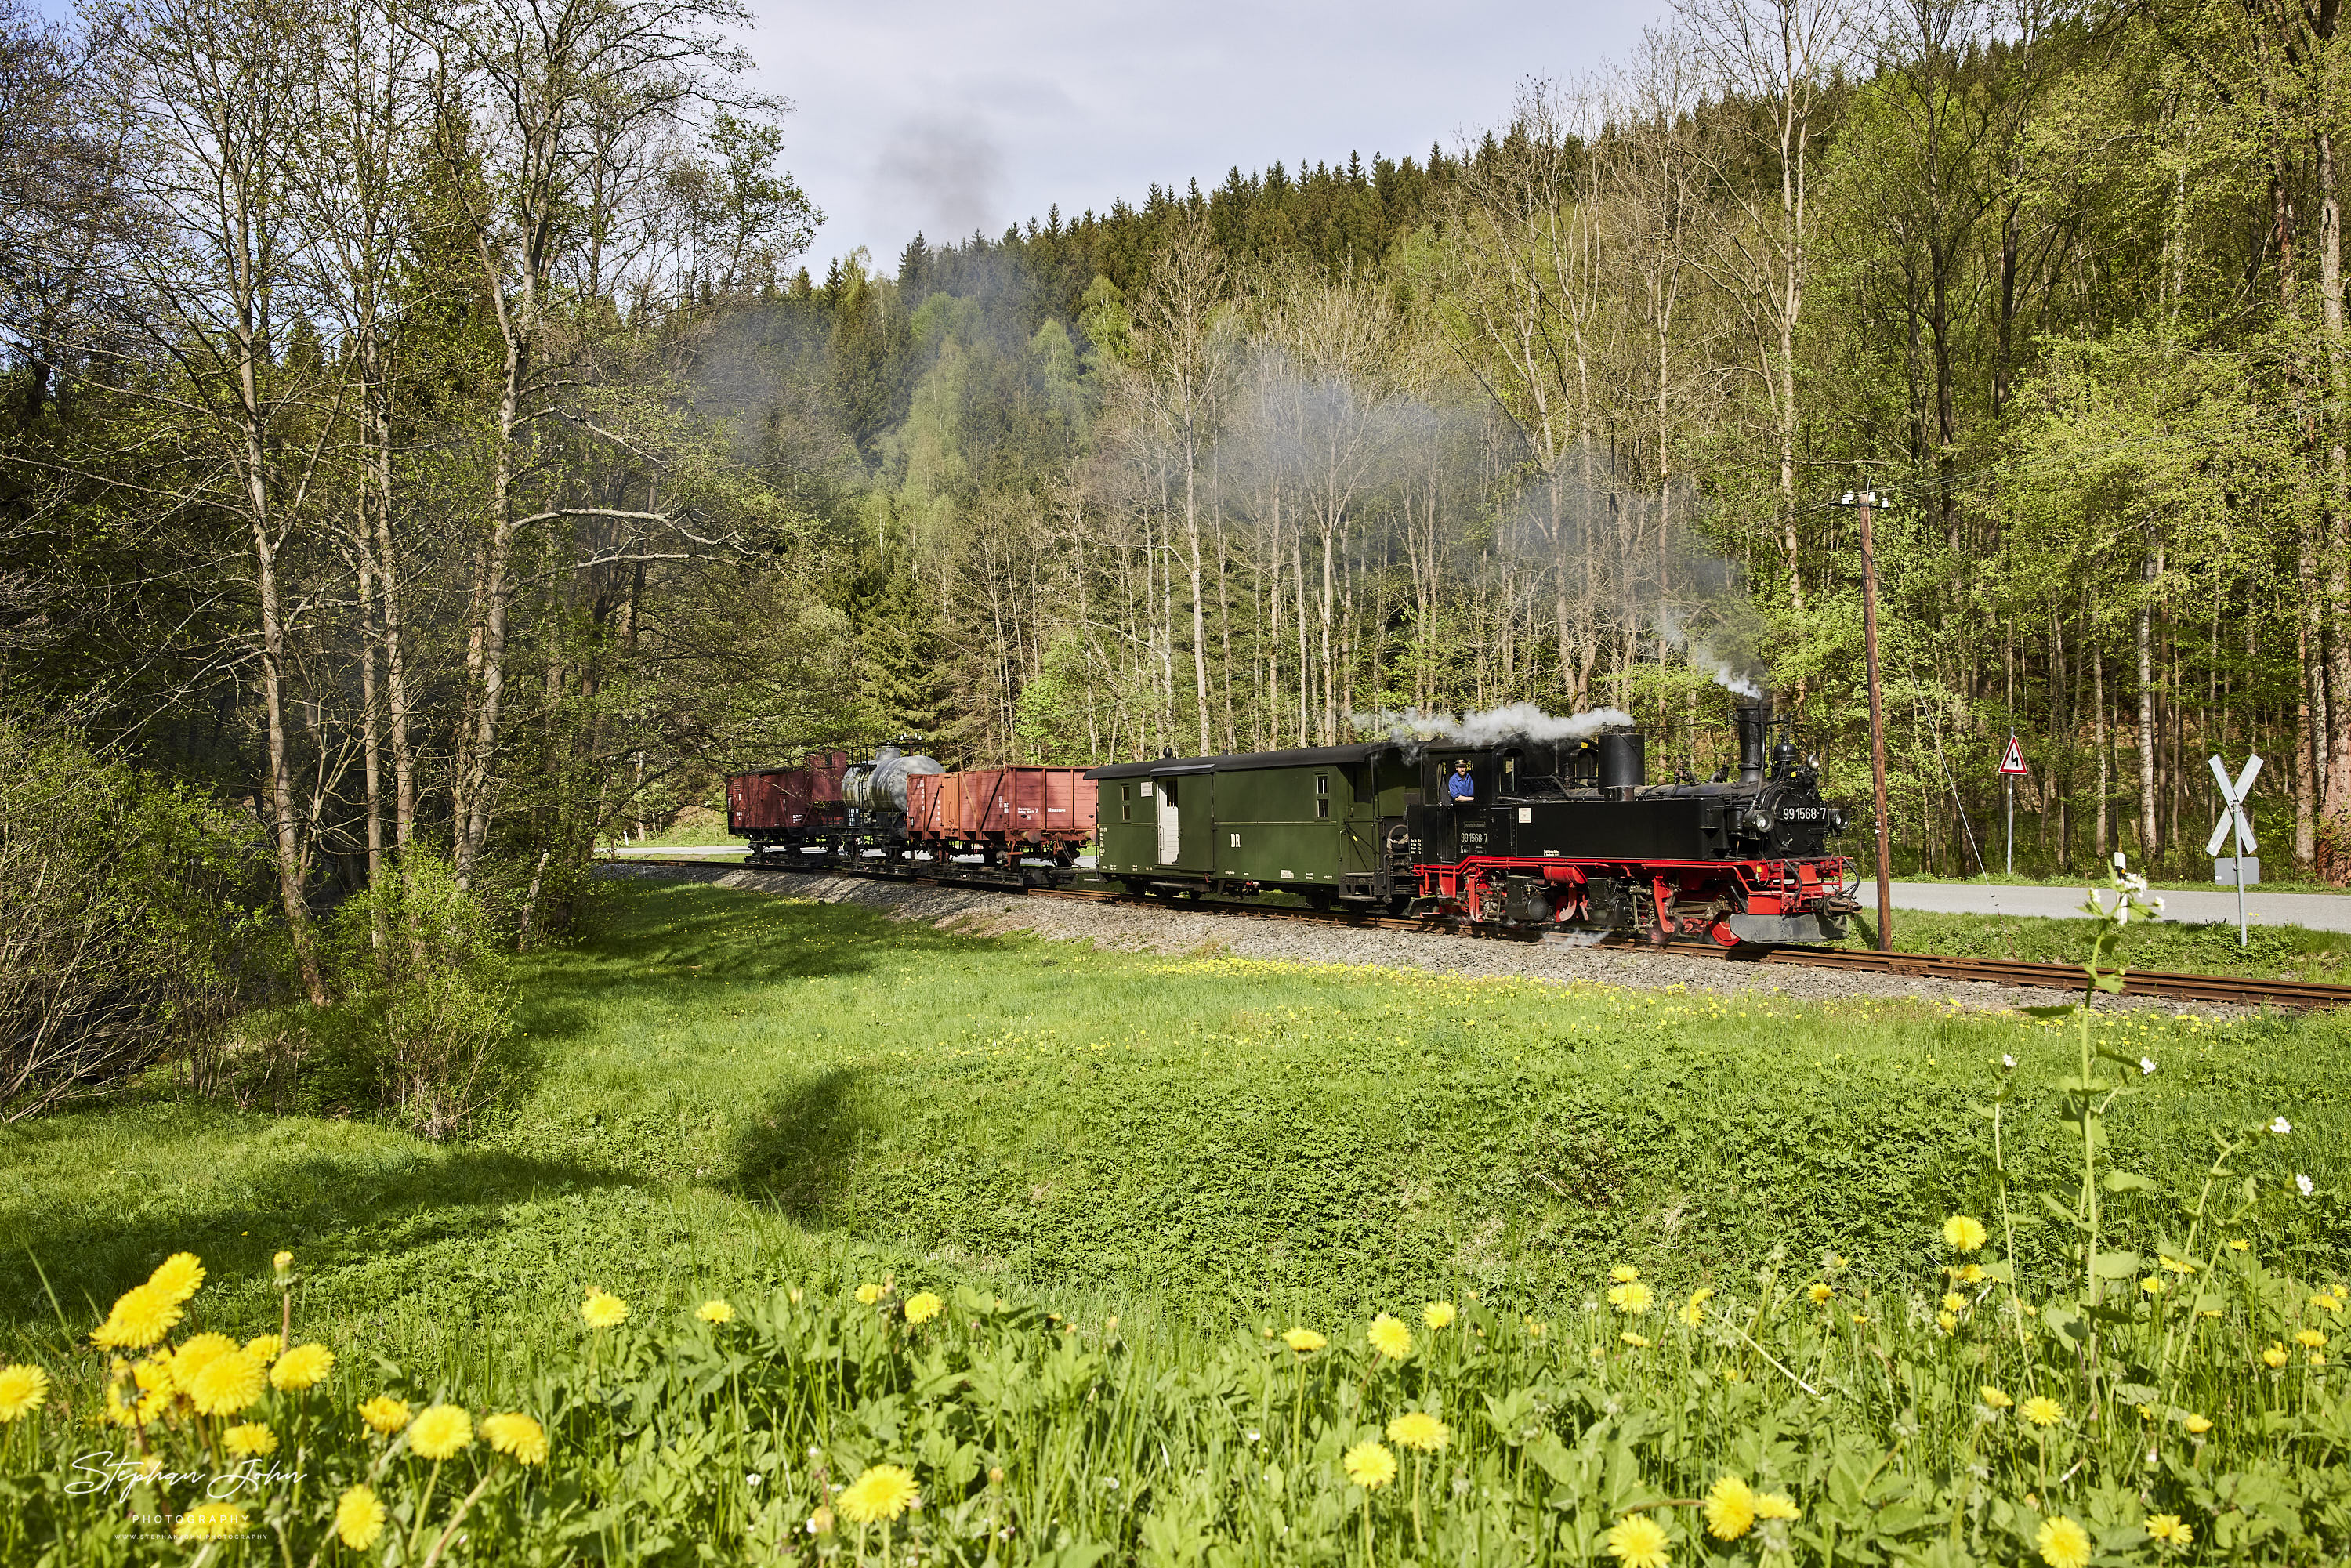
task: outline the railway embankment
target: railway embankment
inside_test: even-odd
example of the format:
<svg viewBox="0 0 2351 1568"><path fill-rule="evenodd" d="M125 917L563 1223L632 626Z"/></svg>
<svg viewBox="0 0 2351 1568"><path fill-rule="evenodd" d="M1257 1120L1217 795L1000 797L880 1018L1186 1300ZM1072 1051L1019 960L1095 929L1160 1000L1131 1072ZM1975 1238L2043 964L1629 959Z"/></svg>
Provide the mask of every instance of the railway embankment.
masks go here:
<svg viewBox="0 0 2351 1568"><path fill-rule="evenodd" d="M1932 977L1774 966L1767 971L1708 956L1548 943L1502 942L1434 933L1361 928L1319 922L1257 919L1184 907L1098 902L880 878L752 870L743 866L616 862L598 868L607 877L703 883L737 890L870 908L888 915L979 935L1027 932L1047 940L1083 942L1110 950L1168 954L1221 951L1238 956L1282 961L1415 968L1461 976L1509 976L1732 996L1777 996L1813 1001L1861 998L1910 998L1977 1009L2018 1009L2068 1005L2079 990L1958 981ZM2147 1009L2226 1017L2247 1010L2229 1005L2136 996L2099 997L2101 1009Z"/></svg>

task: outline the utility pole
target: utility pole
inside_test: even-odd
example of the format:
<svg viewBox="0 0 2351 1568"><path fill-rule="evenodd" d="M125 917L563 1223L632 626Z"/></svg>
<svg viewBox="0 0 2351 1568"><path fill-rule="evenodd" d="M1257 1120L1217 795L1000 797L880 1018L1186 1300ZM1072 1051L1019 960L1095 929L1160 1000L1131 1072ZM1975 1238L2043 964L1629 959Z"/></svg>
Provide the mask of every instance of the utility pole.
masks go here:
<svg viewBox="0 0 2351 1568"><path fill-rule="evenodd" d="M1877 580L1874 546L1873 516L1876 502L1873 492L1865 490L1858 497L1848 491L1843 504L1857 506L1863 570L1863 611L1876 831L1876 860L1877 906L1877 948L1891 952L1890 828L1885 728L1877 632Z"/></svg>

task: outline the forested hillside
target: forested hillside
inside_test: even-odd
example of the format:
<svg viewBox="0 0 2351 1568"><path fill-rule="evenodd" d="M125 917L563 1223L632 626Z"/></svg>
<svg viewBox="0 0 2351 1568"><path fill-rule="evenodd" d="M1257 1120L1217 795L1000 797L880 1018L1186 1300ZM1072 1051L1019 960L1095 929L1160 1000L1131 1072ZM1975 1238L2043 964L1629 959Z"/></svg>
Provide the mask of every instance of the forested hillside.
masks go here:
<svg viewBox="0 0 2351 1568"><path fill-rule="evenodd" d="M1633 57L1578 83L1498 84L1491 131L1418 154L1269 162L1007 230L822 260L821 202L788 175L786 106L750 89L726 0L144 0L68 24L13 11L0 32L0 312L8 361L0 436L0 672L11 718L246 814L307 988L331 990L308 932L319 912L423 849L515 929L559 922L590 846L702 800L726 769L910 731L948 759L1057 759L1334 742L1407 710L1614 705L1650 723L1658 764L1712 769L1728 685L1766 685L1804 717L1841 792L1866 793L1854 491L1876 493L1897 851L1904 865L1956 873L1998 859L1996 751L2013 725L2034 770L2020 799L2019 862L2074 868L2116 847L2193 873L2210 816L2206 752L2262 751L2265 852L2351 880L2351 542L2334 11L2235 4L1978 5L1966 0L1692 0Z"/></svg>

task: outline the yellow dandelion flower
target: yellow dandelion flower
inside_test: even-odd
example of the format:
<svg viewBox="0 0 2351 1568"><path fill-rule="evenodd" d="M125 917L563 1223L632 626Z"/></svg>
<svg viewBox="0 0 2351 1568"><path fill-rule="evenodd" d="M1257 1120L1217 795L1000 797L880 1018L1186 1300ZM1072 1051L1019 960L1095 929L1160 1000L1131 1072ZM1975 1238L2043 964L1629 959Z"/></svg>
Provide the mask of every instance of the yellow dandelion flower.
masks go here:
<svg viewBox="0 0 2351 1568"><path fill-rule="evenodd" d="M469 1413L461 1407L436 1404L417 1415L409 1430L410 1449L428 1460L444 1461L472 1444L473 1427Z"/></svg>
<svg viewBox="0 0 2351 1568"><path fill-rule="evenodd" d="M1973 1252L1983 1247L1988 1239L1988 1231L1980 1220L1965 1215L1957 1215L1947 1218L1941 1230L1946 1245L1952 1250L1963 1253Z"/></svg>
<svg viewBox="0 0 2351 1568"><path fill-rule="evenodd" d="M2282 1343L2275 1343L2262 1353L2262 1360L2272 1369L2282 1368L2290 1358L2290 1354L2284 1348Z"/></svg>
<svg viewBox="0 0 2351 1568"><path fill-rule="evenodd" d="M1631 1513L1604 1533L1604 1544L1608 1553L1618 1560L1624 1568L1666 1568L1668 1562L1668 1537L1664 1528L1644 1513Z"/></svg>
<svg viewBox="0 0 2351 1568"><path fill-rule="evenodd" d="M2312 1296L2309 1304L2311 1308L2338 1314L2344 1311L2344 1304L2343 1301L2330 1294L2322 1293Z"/></svg>
<svg viewBox="0 0 2351 1568"><path fill-rule="evenodd" d="M1620 1313L1637 1316L1646 1312L1654 1301L1653 1294L1646 1284L1634 1280L1613 1286L1606 1293L1608 1303Z"/></svg>
<svg viewBox="0 0 2351 1568"><path fill-rule="evenodd" d="M2046 1428L2063 1424L2066 1421L2065 1412L2058 1402L2046 1396L2035 1396L2024 1401L2020 1411L2022 1417L2037 1427Z"/></svg>
<svg viewBox="0 0 2351 1568"><path fill-rule="evenodd" d="M1727 1475L1720 1477L1707 1494L1704 1502L1704 1515L1708 1533L1719 1540L1731 1541L1745 1535L1755 1524L1755 1493L1741 1478Z"/></svg>
<svg viewBox="0 0 2351 1568"><path fill-rule="evenodd" d="M2308 1354L2307 1364L2311 1368L2323 1368L2326 1364L2326 1358L2323 1353L2313 1351Z"/></svg>
<svg viewBox="0 0 2351 1568"><path fill-rule="evenodd" d="M355 1485L342 1493L335 1513L335 1531L342 1544L352 1551L365 1551L373 1546L381 1536L387 1517L386 1508L367 1485Z"/></svg>
<svg viewBox="0 0 2351 1568"><path fill-rule="evenodd" d="M1524 1322L1525 1331L1531 1338L1539 1339L1544 1336L1547 1332L1547 1322L1528 1316Z"/></svg>
<svg viewBox="0 0 2351 1568"><path fill-rule="evenodd" d="M358 1408L362 1421L379 1436L389 1437L406 1426L410 1418L410 1409L405 1402L387 1394L381 1394L361 1403Z"/></svg>
<svg viewBox="0 0 2351 1568"><path fill-rule="evenodd" d="M582 1319L590 1328L601 1329L614 1327L626 1320L630 1310L623 1299L598 1288L590 1287L584 1299L580 1310Z"/></svg>
<svg viewBox="0 0 2351 1568"><path fill-rule="evenodd" d="M1426 1324L1431 1331L1441 1330L1452 1325L1456 1320L1457 1311L1454 1303L1440 1301L1430 1301L1424 1305L1423 1318Z"/></svg>
<svg viewBox="0 0 2351 1568"><path fill-rule="evenodd" d="M1980 1265L1970 1262L1955 1270L1955 1277L1965 1284L1973 1285L1981 1283L1987 1277L1986 1272Z"/></svg>
<svg viewBox="0 0 2351 1568"><path fill-rule="evenodd" d="M1937 1324L1941 1333L1947 1335L1954 1333L1959 1324L1959 1318L1952 1312L1947 1310L1939 1312L1937 1316Z"/></svg>
<svg viewBox="0 0 2351 1568"><path fill-rule="evenodd" d="M1387 1438L1400 1447L1426 1452L1442 1451L1449 1442L1450 1429L1439 1419L1424 1412L1407 1411L1389 1421L1386 1430Z"/></svg>
<svg viewBox="0 0 2351 1568"><path fill-rule="evenodd" d="M1942 1301L1943 1311L1953 1312L1957 1312L1964 1309L1968 1303L1965 1298L1955 1292L1947 1292Z"/></svg>
<svg viewBox="0 0 2351 1568"><path fill-rule="evenodd" d="M917 1292L905 1301L903 1311L907 1322L919 1325L936 1318L944 1309L944 1300L935 1292L926 1290Z"/></svg>
<svg viewBox="0 0 2351 1568"><path fill-rule="evenodd" d="M148 1284L162 1293L175 1304L183 1304L193 1296L204 1282L205 1271L196 1255L186 1251L169 1256L151 1275Z"/></svg>
<svg viewBox="0 0 2351 1568"><path fill-rule="evenodd" d="M298 1392L313 1387L325 1379L334 1364L335 1356L325 1345L313 1343L296 1346L284 1352L271 1369L269 1375L272 1385L281 1391Z"/></svg>
<svg viewBox="0 0 2351 1568"><path fill-rule="evenodd" d="M1373 1349L1384 1357L1399 1361L1411 1354L1412 1344L1409 1330L1402 1321L1385 1313L1376 1315L1367 1331L1367 1342Z"/></svg>
<svg viewBox="0 0 2351 1568"><path fill-rule="evenodd" d="M721 1324L732 1322L736 1312L727 1301L717 1298L705 1301L697 1311L696 1316L702 1321L716 1324Z"/></svg>
<svg viewBox="0 0 2351 1568"><path fill-rule="evenodd" d="M2051 1568L2087 1568L2092 1555L2091 1539L2082 1525L2069 1518L2059 1516L2043 1521L2035 1541L2042 1561Z"/></svg>
<svg viewBox="0 0 2351 1568"><path fill-rule="evenodd" d="M183 1318L182 1303L151 1283L136 1286L118 1299L105 1322L91 1335L93 1343L105 1348L133 1350L149 1348L162 1340Z"/></svg>
<svg viewBox="0 0 2351 1568"><path fill-rule="evenodd" d="M2160 1275L2148 1275L2139 1282L2143 1292L2152 1295L2158 1295L2166 1290L2166 1283Z"/></svg>
<svg viewBox="0 0 2351 1568"><path fill-rule="evenodd" d="M277 1436L267 1425L256 1422L246 1422L229 1427L222 1434L224 1444L231 1457L239 1458L265 1457L276 1451L278 1445Z"/></svg>
<svg viewBox="0 0 2351 1568"><path fill-rule="evenodd" d="M246 1354L265 1363L272 1362L278 1354L283 1346L279 1336L275 1334L263 1334L247 1341L244 1347Z"/></svg>
<svg viewBox="0 0 2351 1568"><path fill-rule="evenodd" d="M909 1470L898 1465L882 1465L867 1469L833 1500L841 1518L861 1524L893 1521L920 1500L914 1478Z"/></svg>
<svg viewBox="0 0 2351 1568"><path fill-rule="evenodd" d="M2193 1542L2193 1529L2175 1514L2158 1514L2149 1516L2145 1521L2144 1528L2149 1538L2169 1548L2184 1550Z"/></svg>
<svg viewBox="0 0 2351 1568"><path fill-rule="evenodd" d="M180 1515L174 1532L174 1540L181 1542L227 1540L240 1535L246 1530L246 1519L242 1508L225 1501L208 1500L193 1504Z"/></svg>
<svg viewBox="0 0 2351 1568"><path fill-rule="evenodd" d="M2240 1251L2249 1250L2251 1245L2248 1240L2241 1239L2231 1239L2228 1244L2231 1249Z"/></svg>
<svg viewBox="0 0 2351 1568"><path fill-rule="evenodd" d="M1984 1406L1996 1411L2010 1408L2013 1403L2012 1399L1998 1387L1984 1385L1980 1389L1980 1398Z"/></svg>
<svg viewBox="0 0 2351 1568"><path fill-rule="evenodd" d="M2207 1417L2199 1414L2192 1414L2184 1418L2182 1425L2190 1435L2201 1436L2210 1432L2213 1427L2213 1423Z"/></svg>
<svg viewBox="0 0 2351 1568"><path fill-rule="evenodd" d="M1377 1440L1367 1440L1346 1450L1343 1457L1343 1466L1350 1480L1368 1490L1375 1490L1391 1483L1397 1474L1398 1463L1394 1454Z"/></svg>
<svg viewBox="0 0 2351 1568"><path fill-rule="evenodd" d="M487 1416L481 1424L481 1434L495 1451L510 1456L524 1465L540 1465L547 1458L549 1446L547 1435L540 1423L526 1414L507 1413Z"/></svg>
<svg viewBox="0 0 2351 1568"><path fill-rule="evenodd" d="M169 1354L170 1375L174 1387L183 1392L188 1391L196 1375L214 1360L223 1355L242 1351L237 1343L222 1333L206 1333L192 1335Z"/></svg>
<svg viewBox="0 0 2351 1568"><path fill-rule="evenodd" d="M1761 1493L1753 1500L1757 1519L1763 1520L1792 1521L1802 1517L1800 1508L1784 1493Z"/></svg>
<svg viewBox="0 0 2351 1568"><path fill-rule="evenodd" d="M206 1361L183 1386L197 1413L209 1416L231 1415L243 1410L262 1397L266 1377L262 1364L239 1348Z"/></svg>
<svg viewBox="0 0 2351 1568"><path fill-rule="evenodd" d="M2298 1333L2295 1336L2297 1343L2309 1349L2322 1349L2328 1343L2326 1334L2315 1330L2306 1329Z"/></svg>
<svg viewBox="0 0 2351 1568"><path fill-rule="evenodd" d="M1652 1342L1645 1336L1634 1332L1620 1333L1620 1341L1626 1345L1641 1349L1651 1348Z"/></svg>
<svg viewBox="0 0 2351 1568"><path fill-rule="evenodd" d="M2198 1271L2197 1266L2192 1263L2166 1255L2159 1255L2158 1260L2159 1267L2168 1271L2184 1276L2192 1275Z"/></svg>
<svg viewBox="0 0 2351 1568"><path fill-rule="evenodd" d="M868 1282L860 1285L855 1292L855 1299L860 1304L870 1306L880 1301L883 1293L883 1287L876 1283Z"/></svg>
<svg viewBox="0 0 2351 1568"><path fill-rule="evenodd" d="M1833 1299L1836 1293L1834 1288L1822 1281L1816 1281L1807 1287L1805 1293L1808 1300L1815 1304L1823 1303Z"/></svg>
<svg viewBox="0 0 2351 1568"><path fill-rule="evenodd" d="M1620 1284L1630 1283L1639 1279L1639 1270L1632 1266L1619 1265L1611 1270L1611 1279L1613 1282Z"/></svg>
<svg viewBox="0 0 2351 1568"><path fill-rule="evenodd" d="M274 1255L272 1264L274 1273L281 1283L286 1282L293 1269L294 1254L289 1250L281 1249Z"/></svg>
<svg viewBox="0 0 2351 1568"><path fill-rule="evenodd" d="M48 1379L45 1371L37 1365L16 1364L0 1367L0 1423L11 1422L37 1411L45 1404L48 1390Z"/></svg>
<svg viewBox="0 0 2351 1568"><path fill-rule="evenodd" d="M1292 1351L1301 1354L1307 1354L1324 1349L1328 1342L1322 1334L1303 1327L1293 1327L1280 1337Z"/></svg>

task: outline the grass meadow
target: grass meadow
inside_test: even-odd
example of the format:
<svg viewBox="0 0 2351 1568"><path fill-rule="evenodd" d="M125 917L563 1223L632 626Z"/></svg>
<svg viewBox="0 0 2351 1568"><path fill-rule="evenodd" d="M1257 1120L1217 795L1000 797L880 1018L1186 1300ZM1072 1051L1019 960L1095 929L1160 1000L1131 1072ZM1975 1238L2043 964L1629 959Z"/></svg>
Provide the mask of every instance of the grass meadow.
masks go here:
<svg viewBox="0 0 2351 1568"><path fill-rule="evenodd" d="M2236 924L2153 921L2130 925L2114 947L2115 961L2131 967L2155 971L2243 976L2339 984L2351 983L2351 934L2289 925L2251 925L2241 946ZM2093 921L1897 910L1894 921L1896 949L1956 956L2076 963L2090 946ZM1851 922L1843 946L1875 946L1874 894L1865 880L1859 893L1865 909Z"/></svg>
<svg viewBox="0 0 2351 1568"><path fill-rule="evenodd" d="M1142 956L893 923L866 912L687 885L623 884L581 946L528 958L517 983L525 1062L508 1100L470 1139L435 1145L363 1119L266 1115L188 1101L164 1085L0 1134L0 1361L45 1366L55 1395L38 1418L0 1427L6 1561L863 1561L878 1550L925 1562L1983 1562L2333 1561L2351 1542L2351 1409L2327 1358L2351 1242L2351 1019L2100 1015L2096 1277L2117 1300L2087 1311L2075 1228L2084 1176L2077 1021L1890 1001L1829 1005L1244 961ZM100 1427L110 1363L88 1340L116 1298L183 1250L207 1270L176 1334L293 1333L333 1348L332 1377L254 1396L313 1479L246 1498L238 1529L210 1543L163 1480L77 1495L57 1475L66 1449L131 1450ZM360 1431L350 1411L379 1392L426 1406L531 1409L554 1448L535 1463L476 1443L428 1464L417 1435ZM137 1441L196 1446L217 1466L227 1419L181 1406ZM327 1518L358 1486L390 1510L359 1556ZM2031 1427L2003 1400L2045 1384L2063 1420ZM1798 1511L1747 1513L1711 1494L1725 1476ZM588 1287L628 1304L625 1323L583 1322ZM1364 1338L1381 1313L1409 1329L1401 1356ZM1949 1217L1981 1217L1988 1241L1954 1251Z"/></svg>

